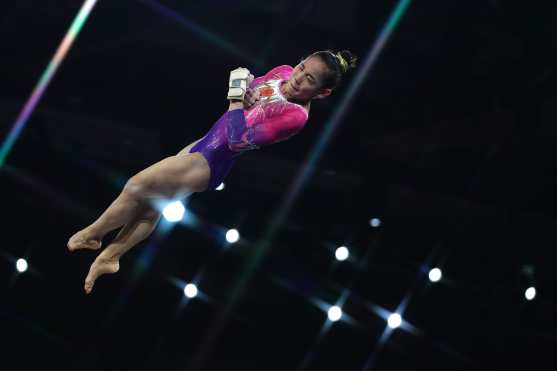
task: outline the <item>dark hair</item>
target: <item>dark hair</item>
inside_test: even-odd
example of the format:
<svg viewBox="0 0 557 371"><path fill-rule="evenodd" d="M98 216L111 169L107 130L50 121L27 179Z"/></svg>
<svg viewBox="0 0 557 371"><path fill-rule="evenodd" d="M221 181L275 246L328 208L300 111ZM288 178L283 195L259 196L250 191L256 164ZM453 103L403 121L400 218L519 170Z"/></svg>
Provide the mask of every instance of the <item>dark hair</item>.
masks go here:
<svg viewBox="0 0 557 371"><path fill-rule="evenodd" d="M339 85L343 76L350 70L356 67L357 57L348 50L344 50L336 52L329 50L313 52L310 57L317 56L324 62L328 69L328 71L324 76L322 84L323 88L329 88L333 89Z"/></svg>

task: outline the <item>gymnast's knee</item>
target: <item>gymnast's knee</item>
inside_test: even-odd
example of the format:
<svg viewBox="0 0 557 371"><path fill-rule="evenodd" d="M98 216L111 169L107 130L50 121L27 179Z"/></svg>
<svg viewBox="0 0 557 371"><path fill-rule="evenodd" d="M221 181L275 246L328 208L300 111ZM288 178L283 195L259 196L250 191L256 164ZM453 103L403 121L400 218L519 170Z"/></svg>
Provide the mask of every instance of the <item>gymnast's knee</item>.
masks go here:
<svg viewBox="0 0 557 371"><path fill-rule="evenodd" d="M149 189L149 181L143 176L138 174L131 177L126 183L122 192L129 197L137 199L143 198L147 193Z"/></svg>

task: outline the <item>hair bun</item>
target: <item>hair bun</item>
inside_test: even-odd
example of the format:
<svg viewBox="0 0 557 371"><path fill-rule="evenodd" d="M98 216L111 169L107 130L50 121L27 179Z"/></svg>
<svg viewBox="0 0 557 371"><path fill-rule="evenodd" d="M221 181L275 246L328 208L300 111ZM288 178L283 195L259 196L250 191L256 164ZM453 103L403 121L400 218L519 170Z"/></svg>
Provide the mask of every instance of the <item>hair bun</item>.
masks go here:
<svg viewBox="0 0 557 371"><path fill-rule="evenodd" d="M341 50L343 51L338 51L335 55L339 64L340 67L343 74L347 72L351 69L356 67L357 63L357 57L354 55L348 50Z"/></svg>

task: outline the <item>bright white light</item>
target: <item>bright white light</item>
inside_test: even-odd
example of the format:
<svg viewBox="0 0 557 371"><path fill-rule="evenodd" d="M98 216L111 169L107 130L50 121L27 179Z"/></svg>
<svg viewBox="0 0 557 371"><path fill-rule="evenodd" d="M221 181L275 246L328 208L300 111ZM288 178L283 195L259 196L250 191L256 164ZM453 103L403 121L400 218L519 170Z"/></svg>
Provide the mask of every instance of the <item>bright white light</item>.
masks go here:
<svg viewBox="0 0 557 371"><path fill-rule="evenodd" d="M222 183L215 189L218 191L224 190L225 186L225 185L226 184Z"/></svg>
<svg viewBox="0 0 557 371"><path fill-rule="evenodd" d="M399 314L397 313L392 313L388 318L388 326L392 329L394 329L400 326L402 321L402 320Z"/></svg>
<svg viewBox="0 0 557 371"><path fill-rule="evenodd" d="M529 287L525 292L525 296L527 300L533 300L535 298L536 294L536 289L533 287Z"/></svg>
<svg viewBox="0 0 557 371"><path fill-rule="evenodd" d="M349 251L345 246L341 246L337 248L335 252L335 256L337 260L342 261L346 260L349 256Z"/></svg>
<svg viewBox="0 0 557 371"><path fill-rule="evenodd" d="M172 222L176 222L182 220L185 210L184 206L181 201L177 201L170 203L164 207L163 211L163 215L167 221Z"/></svg>
<svg viewBox="0 0 557 371"><path fill-rule="evenodd" d="M238 241L240 236L239 237L239 232L235 229L231 229L226 232L226 240L230 243L234 243Z"/></svg>
<svg viewBox="0 0 557 371"><path fill-rule="evenodd" d="M381 224L381 220L378 218L372 218L370 221L370 225L373 227L379 227Z"/></svg>
<svg viewBox="0 0 557 371"><path fill-rule="evenodd" d="M429 278L431 282L439 282L442 277L442 273L440 269L438 268L434 268L429 271Z"/></svg>
<svg viewBox="0 0 557 371"><path fill-rule="evenodd" d="M26 260L21 258L16 261L16 269L21 273L25 272L28 268L28 264Z"/></svg>
<svg viewBox="0 0 557 371"><path fill-rule="evenodd" d="M328 311L328 319L334 322L338 321L342 316L342 311L340 307L336 306L331 306L329 310Z"/></svg>
<svg viewBox="0 0 557 371"><path fill-rule="evenodd" d="M198 290L195 284L190 284L192 283L185 285L184 292L185 296L189 298L194 298L196 295L197 297Z"/></svg>

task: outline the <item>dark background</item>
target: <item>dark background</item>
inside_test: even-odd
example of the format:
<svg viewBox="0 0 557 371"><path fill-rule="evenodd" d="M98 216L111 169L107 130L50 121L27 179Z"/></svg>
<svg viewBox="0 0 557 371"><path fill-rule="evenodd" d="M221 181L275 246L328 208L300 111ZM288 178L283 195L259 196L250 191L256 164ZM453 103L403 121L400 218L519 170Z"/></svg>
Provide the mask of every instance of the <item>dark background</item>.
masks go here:
<svg viewBox="0 0 557 371"><path fill-rule="evenodd" d="M229 70L243 65L259 76L278 64L296 64L300 58L320 48L350 49L364 60L397 1L99 1L0 172L2 208L0 278L0 369L119 370L462 370L554 369L554 350L557 343L555 250L557 237L556 184L556 83L557 13L553 1L413 1L316 164L315 171L270 241L265 238L301 169L356 75L352 73L330 99L313 104L308 126L291 140L242 155L227 179L225 190L195 194L188 201L188 211L202 222L197 227L179 226L158 232L123 258L119 274L100 278L91 296L82 294L83 279L96 253L84 250L70 255L65 246L67 238L103 212L130 176L202 136L226 108L225 96ZM81 1L4 1L0 15L0 121L4 139L81 6ZM386 324L376 308L394 311L403 303L407 326L382 339ZM343 298L344 320L330 325L317 302L333 305ZM177 282L197 281L202 296L187 302ZM333 249L345 243L351 249L350 261L336 263ZM426 277L431 266L443 268L443 281L432 285ZM243 239L227 246L222 232L237 227ZM16 274L14 261L25 256L31 268L23 274ZM535 284L539 295L529 303L524 298L524 289ZM270 244L253 271L249 269L264 241ZM369 219L379 217L383 225L371 229ZM234 290L245 280L242 292Z"/></svg>

